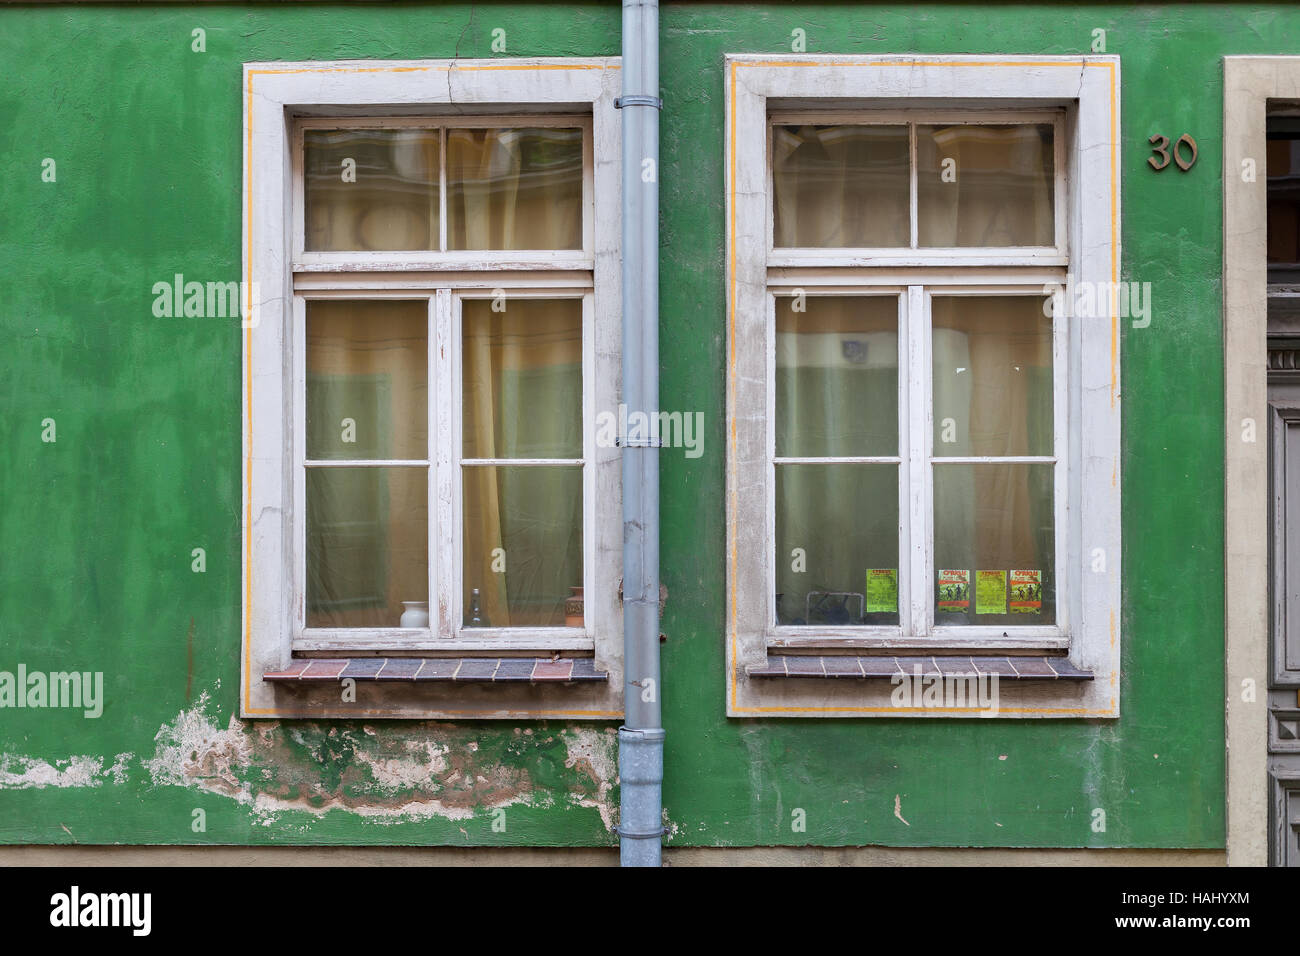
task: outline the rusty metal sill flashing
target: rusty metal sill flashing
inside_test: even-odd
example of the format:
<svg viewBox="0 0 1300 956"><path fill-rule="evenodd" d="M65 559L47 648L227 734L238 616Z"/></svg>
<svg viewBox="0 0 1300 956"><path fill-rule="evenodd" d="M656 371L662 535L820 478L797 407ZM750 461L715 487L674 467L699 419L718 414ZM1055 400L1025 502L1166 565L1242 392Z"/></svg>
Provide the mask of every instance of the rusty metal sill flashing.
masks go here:
<svg viewBox="0 0 1300 956"><path fill-rule="evenodd" d="M263 673L263 680L278 683L314 684L347 680L385 682L389 681L528 684L565 684L577 682L608 681L608 673L596 670L592 658L454 658L368 657L364 658L323 658L297 659L287 669Z"/></svg>
<svg viewBox="0 0 1300 956"><path fill-rule="evenodd" d="M830 678L885 679L921 677L972 678L995 675L1001 680L1036 680L1091 681L1095 676L1090 672L1077 668L1066 657L1027 656L1005 657L897 656L837 656L769 655L766 665L750 667L747 672L751 678Z"/></svg>

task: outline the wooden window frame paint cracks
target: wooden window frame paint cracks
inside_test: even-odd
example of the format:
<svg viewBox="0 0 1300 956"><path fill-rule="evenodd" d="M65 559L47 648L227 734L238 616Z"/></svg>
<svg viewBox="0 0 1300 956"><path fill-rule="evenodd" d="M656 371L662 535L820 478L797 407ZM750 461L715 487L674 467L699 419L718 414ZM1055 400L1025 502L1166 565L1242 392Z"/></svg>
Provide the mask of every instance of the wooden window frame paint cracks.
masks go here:
<svg viewBox="0 0 1300 956"><path fill-rule="evenodd" d="M1039 294L1053 288L1114 290L1119 280L1118 57L728 55L726 64L728 414L727 511L727 712L729 716L890 716L1117 717L1119 713L1120 607L1120 481L1119 329L1116 303L1106 294L1092 313L1053 318L1054 431L1057 622L1051 627L941 627L934 619L928 401L928 314L931 294ZM774 623L773 429L775 300L798 289L809 295L889 293L900 298L900 471L900 549L900 627L785 627ZM1046 118L1055 124L1055 243L1047 248L916 248L915 163L912 168L912 246L893 249L774 249L770 131L774 123L1041 122ZM992 654L1065 656L1095 677L1090 681L1002 681L996 709L896 706L890 680L750 677L778 653L859 654L948 657Z"/></svg>
<svg viewBox="0 0 1300 956"><path fill-rule="evenodd" d="M244 304L243 347L244 522L241 717L549 718L614 720L622 715L622 625L617 593L621 546L621 505L618 450L595 442L597 410L616 408L620 357L620 135L614 101L620 87L618 58L247 63L244 72L244 279L250 300ZM305 627L305 303L330 298L425 300L429 308L429 629L312 629ZM583 627L462 629L460 571L460 305L463 300L493 296L495 289L516 297L577 298L583 302ZM574 125L584 129L584 224L582 249L548 251L304 252L302 130L308 126L393 127L420 125ZM287 687L261 678L306 656L443 657L588 656L609 679L561 685L358 681L346 700L337 682Z"/></svg>

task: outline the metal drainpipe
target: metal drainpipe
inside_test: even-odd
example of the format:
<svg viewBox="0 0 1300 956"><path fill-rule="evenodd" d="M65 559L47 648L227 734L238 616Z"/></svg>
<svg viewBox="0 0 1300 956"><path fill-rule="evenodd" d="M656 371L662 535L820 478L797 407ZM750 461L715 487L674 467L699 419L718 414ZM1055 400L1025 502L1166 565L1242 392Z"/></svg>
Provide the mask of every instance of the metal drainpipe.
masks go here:
<svg viewBox="0 0 1300 956"><path fill-rule="evenodd" d="M622 866L657 866L661 865L663 749L659 655L659 523L658 426L647 434L632 429L622 437L623 589L625 725L619 730L620 820L620 857ZM658 423L658 193L659 129L658 0L624 0L622 7L622 95L616 103L622 111L622 387L629 420L639 410Z"/></svg>

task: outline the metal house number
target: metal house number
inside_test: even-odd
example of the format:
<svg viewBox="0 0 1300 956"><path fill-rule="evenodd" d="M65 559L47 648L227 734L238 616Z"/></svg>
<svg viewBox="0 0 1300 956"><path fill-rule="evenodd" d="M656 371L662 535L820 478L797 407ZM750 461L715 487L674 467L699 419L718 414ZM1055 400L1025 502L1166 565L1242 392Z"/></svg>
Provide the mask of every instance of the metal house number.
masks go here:
<svg viewBox="0 0 1300 956"><path fill-rule="evenodd" d="M1197 159L1198 149L1195 139L1187 134L1181 135L1170 150L1168 137L1160 134L1154 134L1148 138L1154 152L1160 156L1159 160L1154 156L1148 157L1148 163L1157 171L1162 170L1169 165L1171 160L1184 172L1190 169ZM1185 160L1180 150L1184 146L1190 150L1190 158Z"/></svg>

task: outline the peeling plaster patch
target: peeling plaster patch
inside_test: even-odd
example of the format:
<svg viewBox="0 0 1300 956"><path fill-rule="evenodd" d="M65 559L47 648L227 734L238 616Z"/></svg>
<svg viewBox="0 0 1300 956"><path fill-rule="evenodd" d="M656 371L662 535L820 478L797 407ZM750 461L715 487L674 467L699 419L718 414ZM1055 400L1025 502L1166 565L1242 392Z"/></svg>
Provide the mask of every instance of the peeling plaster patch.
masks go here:
<svg viewBox="0 0 1300 956"><path fill-rule="evenodd" d="M127 778L127 766L128 762L134 755L128 752L123 752L116 755L113 765L108 769L107 773L111 775L114 783L120 785L125 783Z"/></svg>
<svg viewBox="0 0 1300 956"><path fill-rule="evenodd" d="M681 827L670 820L668 807L662 807L662 823L665 829L664 843L669 843L680 833Z"/></svg>
<svg viewBox="0 0 1300 956"><path fill-rule="evenodd" d="M405 749L413 757L374 757L360 752L355 755L368 767L378 788L395 793L404 790L417 790L426 785L430 778L445 773L449 766L446 756L450 748L432 740L406 740ZM363 728L369 735L375 733L369 728Z"/></svg>
<svg viewBox="0 0 1300 956"><path fill-rule="evenodd" d="M54 787L61 788L99 787L104 775L103 758L90 755L78 755L55 760L53 764L45 760L9 754L0 755L0 789L24 789Z"/></svg>
<svg viewBox="0 0 1300 956"><path fill-rule="evenodd" d="M250 802L251 797L237 772L246 769L250 761L248 741L238 720L232 716L228 729L222 732L206 712L211 700L204 690L193 708L181 711L172 724L164 724L155 735L155 756L142 761L155 786L193 786L235 797L242 802Z"/></svg>
<svg viewBox="0 0 1300 956"><path fill-rule="evenodd" d="M155 786L182 786L228 796L249 807L259 823L268 827L287 811L307 812L319 817L335 809L384 823L435 817L462 821L488 810L520 803L537 804L539 798L526 771L479 754L478 731L449 724L414 726L400 733L379 733L372 727L311 722L283 726L277 721L245 723L233 715L224 731L208 713L211 697L204 691L195 705L158 730L154 757L143 761Z"/></svg>
<svg viewBox="0 0 1300 956"><path fill-rule="evenodd" d="M613 830L613 809L609 799L609 792L617 778L617 742L616 731L612 728L601 729L582 727L570 728L563 736L567 754L564 767L578 770L590 777L596 788L594 794L571 796L575 805L597 809L607 830Z"/></svg>
<svg viewBox="0 0 1300 956"><path fill-rule="evenodd" d="M910 823L904 819L901 813L901 795L896 793L894 804L894 816L906 825L910 827Z"/></svg>

